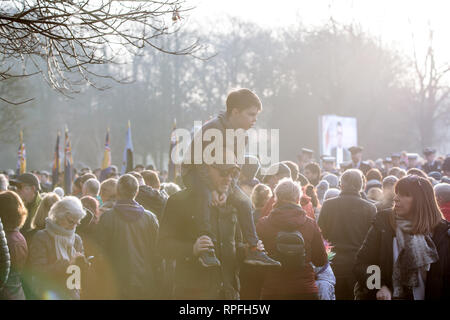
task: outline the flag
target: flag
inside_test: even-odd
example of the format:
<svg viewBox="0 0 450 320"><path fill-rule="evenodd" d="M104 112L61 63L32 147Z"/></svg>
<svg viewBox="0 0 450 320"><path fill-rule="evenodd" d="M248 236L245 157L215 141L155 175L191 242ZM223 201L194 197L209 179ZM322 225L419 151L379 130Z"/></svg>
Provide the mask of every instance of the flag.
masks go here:
<svg viewBox="0 0 450 320"><path fill-rule="evenodd" d="M59 147L60 136L60 132L58 131L56 142L55 150L54 155L54 159L52 171L52 188L55 188L57 185L59 180L60 166Z"/></svg>
<svg viewBox="0 0 450 320"><path fill-rule="evenodd" d="M16 175L18 175L22 174L26 172L26 154L25 145L23 141L23 132L21 129L20 134L20 143L18 151L18 158L17 162Z"/></svg>
<svg viewBox="0 0 450 320"><path fill-rule="evenodd" d="M105 169L111 166L111 154L110 143L109 128L108 128L105 141L105 146L103 160L102 164L101 169Z"/></svg>
<svg viewBox="0 0 450 320"><path fill-rule="evenodd" d="M126 143L123 155L123 160L121 174L124 174L133 170L133 147L131 135L131 130L130 121L128 121L128 127L126 135Z"/></svg>
<svg viewBox="0 0 450 320"><path fill-rule="evenodd" d="M65 133L65 139L64 160L64 184L65 194L69 196L72 192L72 178L73 162L71 150L71 146L67 127L66 126Z"/></svg>
<svg viewBox="0 0 450 320"><path fill-rule="evenodd" d="M178 156L178 151L176 148L178 148L178 138L175 131L176 131L176 119L175 119L173 124L170 142L169 154L168 173L168 181L174 182L179 174L178 169L179 169L179 165L178 165L173 161L178 159L172 159L172 153L174 149L175 149L174 157Z"/></svg>

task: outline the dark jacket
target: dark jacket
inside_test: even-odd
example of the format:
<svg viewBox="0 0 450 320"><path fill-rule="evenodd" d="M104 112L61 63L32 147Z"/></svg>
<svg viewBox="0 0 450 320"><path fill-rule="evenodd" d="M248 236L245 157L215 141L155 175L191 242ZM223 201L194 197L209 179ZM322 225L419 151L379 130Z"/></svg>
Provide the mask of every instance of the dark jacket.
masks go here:
<svg viewBox="0 0 450 320"><path fill-rule="evenodd" d="M434 171L440 172L442 168L442 162L439 160L434 160L432 163L428 162L427 162L422 166L422 170L427 174Z"/></svg>
<svg viewBox="0 0 450 320"><path fill-rule="evenodd" d="M201 141L202 155L203 157L203 152L206 146L211 145L209 141L203 143L203 136L208 129L215 129L221 132L223 138L222 142L222 146L225 147L228 145L226 131L228 129L233 129L227 118L226 113L221 113L216 117L206 122L196 134L192 134L192 140L190 146L190 154L186 152L185 155L192 158L185 158L181 166L181 173L183 177L193 170L196 170L202 182L211 189L214 187L210 183L211 180L208 177L208 171L206 166L201 164L194 164L194 156L195 152L194 145L194 140L197 136ZM241 145L236 137L234 139L234 153L236 157L245 155L245 147L248 142L248 137L245 138L245 144L242 150L237 150ZM234 179L232 184L232 188L236 187L238 180Z"/></svg>
<svg viewBox="0 0 450 320"><path fill-rule="evenodd" d="M56 254L55 241L45 228L39 231L34 235L30 246L29 255L29 262L32 273L32 285L34 293L38 299L61 299L65 300L72 299L78 300L80 296L79 290L75 289L68 289L66 283L69 276L66 272L69 265L69 261L63 260L57 260ZM74 247L77 252L84 253L82 240L76 233Z"/></svg>
<svg viewBox="0 0 450 320"><path fill-rule="evenodd" d="M31 222L42 200L42 199L39 193L37 193L33 201L27 204L26 205L27 210L28 212L26 220L24 224L21 229L21 233L26 234L30 229L31 231Z"/></svg>
<svg viewBox="0 0 450 320"><path fill-rule="evenodd" d="M100 275L106 277L105 282L113 287L104 287L105 298L118 299L153 299L155 294L155 289L156 242L159 226L156 216L134 201L118 201L113 208L102 215L96 229L97 241L100 250L97 254L103 269Z"/></svg>
<svg viewBox="0 0 450 320"><path fill-rule="evenodd" d="M211 208L211 231L216 236L217 242L215 248L216 256L221 262L221 268L204 268L193 254L193 246L196 240L196 225L194 219L195 215L193 211L196 207L191 190L186 189L171 196L168 201L162 218L159 245L161 255L167 259L176 259L176 267L174 281L175 286L174 293L174 299L239 299L238 262L236 255L236 232L237 218L235 209L231 207L221 208Z"/></svg>
<svg viewBox="0 0 450 320"><path fill-rule="evenodd" d="M136 201L141 205L147 210L153 213L157 216L158 220L161 220L162 215L167 199L160 191L146 185L141 185L143 186L139 186L139 191L136 197Z"/></svg>
<svg viewBox="0 0 450 320"><path fill-rule="evenodd" d="M356 254L363 242L376 214L376 207L368 201L363 200L359 194L347 193L343 191L338 197L330 199L324 202L321 211L318 222L319 227L320 227L324 238L328 240L334 248L333 251L336 252L332 265L337 277L341 277L352 276L352 268L355 262L355 258Z"/></svg>
<svg viewBox="0 0 450 320"><path fill-rule="evenodd" d="M10 253L11 265L10 271L8 279L6 283L2 289L0 289L0 300L25 300L25 296L22 285L22 280L21 276L27 260L28 254L28 249L26 241L23 235L20 233L18 228L10 231L6 231L6 236Z"/></svg>
<svg viewBox="0 0 450 320"><path fill-rule="evenodd" d="M279 231L285 231L289 232L296 231L300 231L304 239L306 255L306 267L287 271L282 268L278 270L267 270L262 292L263 296L289 295L315 293L318 293L318 289L315 283L315 274L310 262L317 266L322 266L326 264L327 260L327 255L319 228L314 220L306 216L305 212L299 205L289 204L285 204L274 208L269 215L260 219L257 225L257 232L265 247L269 255L273 256L276 251L276 237Z"/></svg>
<svg viewBox="0 0 450 320"><path fill-rule="evenodd" d="M392 292L393 252L393 240L396 234L389 221L392 214L392 210L386 210L378 213L376 218L368 233L366 238L361 248L357 254L357 259L353 270L355 275L358 280L358 286L363 298L368 299L376 299L376 295L377 289L368 290L366 286L367 277L371 275L366 272L369 265L376 265L380 267L381 275L381 286L387 286ZM437 299L450 300L450 223L443 219L438 226L434 230L432 238L436 246L438 252L439 258L437 262L432 264L426 278L425 293L425 299Z"/></svg>
<svg viewBox="0 0 450 320"><path fill-rule="evenodd" d="M0 218L0 287L1 289L6 282L7 281L10 270L10 256L5 233L3 230L3 225Z"/></svg>

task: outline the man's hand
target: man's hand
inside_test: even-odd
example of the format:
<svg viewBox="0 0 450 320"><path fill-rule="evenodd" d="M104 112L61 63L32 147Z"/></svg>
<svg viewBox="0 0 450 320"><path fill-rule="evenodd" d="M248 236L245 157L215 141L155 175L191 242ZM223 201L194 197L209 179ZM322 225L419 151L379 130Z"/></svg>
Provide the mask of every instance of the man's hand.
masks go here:
<svg viewBox="0 0 450 320"><path fill-rule="evenodd" d="M211 202L212 206L220 206L218 207L225 205L227 198L227 197L226 193L222 193L220 194L215 190L213 190L212 193L212 197Z"/></svg>
<svg viewBox="0 0 450 320"><path fill-rule="evenodd" d="M215 190L214 189L211 193L212 197L211 198L211 205L213 206L217 206L219 202L219 193Z"/></svg>
<svg viewBox="0 0 450 320"><path fill-rule="evenodd" d="M384 286L382 286L380 290L379 289L376 295L377 300L392 300L392 296L390 291L388 287Z"/></svg>
<svg viewBox="0 0 450 320"><path fill-rule="evenodd" d="M206 251L213 247L214 247L214 245L210 237L209 237L205 235L200 237L199 237L194 244L193 248L193 252L194 256L198 256L201 252Z"/></svg>

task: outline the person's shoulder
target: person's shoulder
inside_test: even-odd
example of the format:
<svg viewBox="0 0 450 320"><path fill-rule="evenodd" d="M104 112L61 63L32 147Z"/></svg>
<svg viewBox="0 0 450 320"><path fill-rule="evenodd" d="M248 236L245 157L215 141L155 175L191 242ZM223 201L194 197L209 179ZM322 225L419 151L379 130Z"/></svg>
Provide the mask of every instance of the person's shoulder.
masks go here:
<svg viewBox="0 0 450 320"><path fill-rule="evenodd" d="M437 225L434 232L435 232L435 234L439 236L441 234L448 236L449 240L450 238L450 222L444 219L442 219Z"/></svg>
<svg viewBox="0 0 450 320"><path fill-rule="evenodd" d="M226 129L226 127L224 121L224 115L222 114L220 114L212 118L205 122L203 126L202 125L202 130L211 129Z"/></svg>
<svg viewBox="0 0 450 320"><path fill-rule="evenodd" d="M393 213L393 210L391 209L387 209L377 212L375 217L374 224L378 226L382 226L384 227L388 225L390 225L390 221L392 217Z"/></svg>
<svg viewBox="0 0 450 320"><path fill-rule="evenodd" d="M371 200L365 200L367 199L360 198L360 201L366 208L377 211L376 203L374 202L369 201Z"/></svg>
<svg viewBox="0 0 450 320"><path fill-rule="evenodd" d="M31 243L45 242L49 240L50 239L50 235L48 233L44 228L43 230L39 230L33 235Z"/></svg>
<svg viewBox="0 0 450 320"><path fill-rule="evenodd" d="M158 222L158 217L157 219L156 213L155 215L152 211L144 209L144 214L147 218L148 219L152 221L153 222Z"/></svg>
<svg viewBox="0 0 450 320"><path fill-rule="evenodd" d="M168 198L167 203L177 203L181 201L191 200L192 192L188 189L184 189L180 191L173 194Z"/></svg>

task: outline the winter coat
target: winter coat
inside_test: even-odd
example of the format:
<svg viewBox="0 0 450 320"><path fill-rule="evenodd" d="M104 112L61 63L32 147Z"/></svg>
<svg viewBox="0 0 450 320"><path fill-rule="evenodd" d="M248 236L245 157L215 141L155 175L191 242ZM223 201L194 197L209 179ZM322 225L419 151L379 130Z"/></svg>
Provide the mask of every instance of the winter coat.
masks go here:
<svg viewBox="0 0 450 320"><path fill-rule="evenodd" d="M190 189L184 189L170 197L166 205L161 224L161 229L159 241L160 254L168 260L176 259L176 267L174 277L174 299L239 299L238 260L236 254L236 234L237 218L235 208L229 206L222 208L213 207L210 212L211 232L215 235L217 242L214 253L221 262L221 268L204 268L193 253L193 246L197 238L197 226L194 220L196 204L194 200Z"/></svg>
<svg viewBox="0 0 450 320"><path fill-rule="evenodd" d="M136 201L141 205L147 210L155 214L160 222L162 215L167 199L160 191L146 185L141 185L143 186L139 186L139 191L136 197Z"/></svg>
<svg viewBox="0 0 450 320"><path fill-rule="evenodd" d="M10 257L9 250L5 233L3 230L3 225L0 218L0 289L3 287L6 282L7 281L10 270Z"/></svg>
<svg viewBox="0 0 450 320"><path fill-rule="evenodd" d="M446 202L448 203L445 203L439 206L441 211L442 212L444 216L447 221L450 221L450 202Z"/></svg>
<svg viewBox="0 0 450 320"><path fill-rule="evenodd" d="M114 207L102 215L96 229L97 242L99 249L96 259L101 266L105 272L99 274L104 277L105 284L111 285L104 288L105 298L112 299L154 299L156 289L155 270L157 262L156 253L156 243L159 227L157 218L154 214L146 210L135 201L123 201L117 200Z"/></svg>
<svg viewBox="0 0 450 320"><path fill-rule="evenodd" d="M34 235L30 246L29 255L29 262L32 273L32 285L34 293L38 299L47 299L78 300L80 297L80 290L67 288L67 280L70 275L66 273L70 261L64 260L57 260L55 243L54 239L46 229L39 231ZM84 253L81 237L75 234L75 238L74 247L76 252Z"/></svg>
<svg viewBox="0 0 450 320"><path fill-rule="evenodd" d="M115 204L115 200L109 200L105 202L100 206L99 210L99 214L97 222L98 221L99 221L101 217L102 214L108 211L113 208Z"/></svg>
<svg viewBox="0 0 450 320"><path fill-rule="evenodd" d="M359 194L348 193L343 191L338 197L325 201L322 207L318 222L320 228L325 239L329 241L334 248L333 250L336 254L333 260L333 268L336 277L341 277L352 276L352 268L355 262L355 256L362 244L376 214L376 207L368 201L363 200Z"/></svg>
<svg viewBox="0 0 450 320"><path fill-rule="evenodd" d="M278 232L283 231L291 232L296 231L300 231L304 239L306 256L305 267L293 270L286 270L282 268L275 270L267 270L261 296L293 295L300 294L318 293L318 289L315 283L315 274L311 262L316 266L324 266L327 262L327 255L319 228L314 220L306 216L305 212L299 205L291 204L283 204L275 207L269 215L260 219L257 225L257 233L264 244L265 248L270 256L276 255L276 239Z"/></svg>
<svg viewBox="0 0 450 320"><path fill-rule="evenodd" d="M316 274L316 283L318 290L319 300L336 300L335 293L335 289L336 279L334 275L333 271L329 263L325 264L327 265L321 267L317 267L314 269Z"/></svg>
<svg viewBox="0 0 450 320"><path fill-rule="evenodd" d="M203 165L203 160L201 164L194 164L195 146L194 141L196 135L198 135L198 139L202 141L201 146L201 154L203 158L203 150L211 143L207 142L203 143L203 135L210 129L219 130L223 137L222 146L224 147L228 146L226 130L229 129L233 129L227 118L226 113L221 113L216 117L206 122L199 131L192 136L192 140L190 146L190 153L186 153L187 157L189 154L191 158L184 159L184 160L181 166L181 175L184 177L194 170L195 170L201 180L202 183L209 187L209 189L213 189L209 176L207 166ZM238 158L238 154L243 156L245 153L245 147L239 151L238 148L242 145L237 142L237 138L234 138L234 155ZM232 183L232 190L236 187L238 180L236 177ZM245 145L249 142L246 136L245 141ZM200 150L196 151L200 153Z"/></svg>
<svg viewBox="0 0 450 320"><path fill-rule="evenodd" d="M395 232L390 223L390 217L393 213L392 210L385 210L377 214L376 218L367 235L361 248L357 254L357 259L353 269L355 275L358 281L359 296L364 299L376 299L376 295L377 289L368 290L366 286L367 279L372 273L367 273L367 268L371 265L376 265L380 267L381 275L381 286L387 286L392 293L393 252L393 240L395 236ZM435 228L433 232L432 238L437 250L439 256L439 260L431 265L430 269L427 273L425 288L425 300L430 300L440 299L449 301L450 297L450 223L443 219Z"/></svg>
<svg viewBox="0 0 450 320"><path fill-rule="evenodd" d="M22 280L21 276L27 260L28 254L28 249L26 241L23 235L20 233L18 228L11 231L6 231L6 235L10 256L11 262L11 266L9 275L8 279L6 283L0 291L0 300L25 300L25 296L22 285Z"/></svg>

